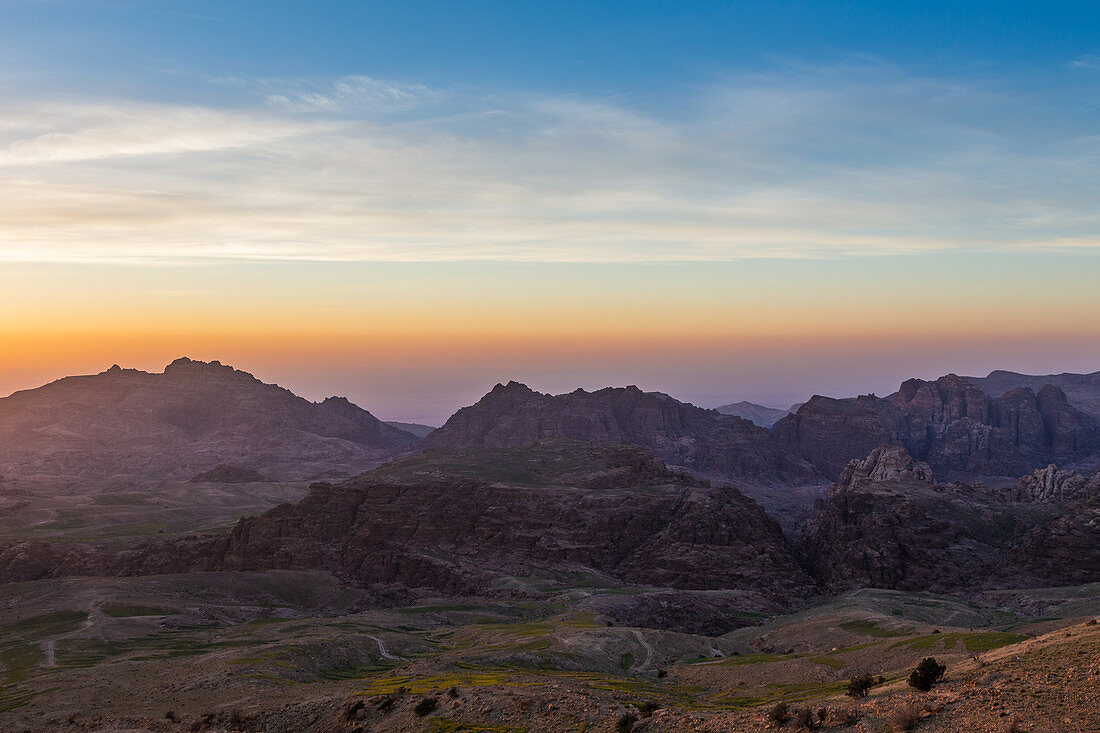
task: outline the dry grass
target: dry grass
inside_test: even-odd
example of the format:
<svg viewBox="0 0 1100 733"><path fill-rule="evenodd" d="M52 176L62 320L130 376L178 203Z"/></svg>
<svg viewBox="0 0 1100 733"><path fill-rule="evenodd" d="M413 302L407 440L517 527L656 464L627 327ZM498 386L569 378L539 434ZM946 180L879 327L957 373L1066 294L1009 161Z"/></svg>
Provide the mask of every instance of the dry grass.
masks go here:
<svg viewBox="0 0 1100 733"><path fill-rule="evenodd" d="M915 703L911 702L899 705L892 710L887 717L887 721L895 733L904 733L912 730L921 719L922 707Z"/></svg>

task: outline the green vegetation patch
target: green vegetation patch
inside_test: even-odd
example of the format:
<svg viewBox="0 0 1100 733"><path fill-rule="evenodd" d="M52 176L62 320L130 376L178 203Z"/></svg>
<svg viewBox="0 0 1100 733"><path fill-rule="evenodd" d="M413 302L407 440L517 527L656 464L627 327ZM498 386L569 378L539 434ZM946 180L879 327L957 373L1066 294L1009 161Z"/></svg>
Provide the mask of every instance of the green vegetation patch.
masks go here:
<svg viewBox="0 0 1100 733"><path fill-rule="evenodd" d="M17 708L27 704L30 700L36 696L54 691L57 688L52 688L40 690L23 690L11 685L0 687L0 713L6 712Z"/></svg>
<svg viewBox="0 0 1100 733"><path fill-rule="evenodd" d="M18 636L29 640L40 639L54 635L68 633L76 630L88 619L88 612L65 610L37 616L0 627L0 639L10 636Z"/></svg>
<svg viewBox="0 0 1100 733"><path fill-rule="evenodd" d="M250 639L207 641L188 635L194 633L184 630L162 632L155 635L115 641L110 641L96 638L88 639L64 639L58 642L55 656L60 667L90 667L112 658L121 657L140 652L155 652L139 659L149 660L198 655L218 649L246 647L254 646L257 641Z"/></svg>
<svg viewBox="0 0 1100 733"><path fill-rule="evenodd" d="M840 669L844 667L844 663L843 660L832 657L813 657L809 660L814 663L830 667L833 669Z"/></svg>
<svg viewBox="0 0 1100 733"><path fill-rule="evenodd" d="M18 682L26 679L40 663L44 661L44 655L38 644L26 643L9 646L0 650L0 663L5 668L8 681L13 682Z"/></svg>
<svg viewBox="0 0 1100 733"><path fill-rule="evenodd" d="M923 650L936 648L942 643L943 650L950 651L961 641L967 652L981 652L988 651L1024 641L1028 636L1003 632L975 632L971 633L955 633L923 635L893 644L890 648L909 648Z"/></svg>
<svg viewBox="0 0 1100 733"><path fill-rule="evenodd" d="M908 626L896 629L888 629L879 627L876 621L866 619L843 621L838 625L843 630L851 632L879 638L884 638L897 637L911 635L914 631L913 626Z"/></svg>
<svg viewBox="0 0 1100 733"><path fill-rule="evenodd" d="M837 694L846 687L847 682L832 682L828 683L810 683L770 684L771 692L755 696L732 696L719 699L719 704L726 707L736 709L754 708L779 702L796 703Z"/></svg>

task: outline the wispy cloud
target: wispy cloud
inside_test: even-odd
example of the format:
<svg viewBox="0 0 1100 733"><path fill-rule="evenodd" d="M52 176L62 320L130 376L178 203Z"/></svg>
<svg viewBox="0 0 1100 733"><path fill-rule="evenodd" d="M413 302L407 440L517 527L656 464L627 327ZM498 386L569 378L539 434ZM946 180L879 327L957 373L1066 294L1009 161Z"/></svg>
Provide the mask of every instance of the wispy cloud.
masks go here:
<svg viewBox="0 0 1100 733"><path fill-rule="evenodd" d="M133 100L0 103L0 258L4 260L180 262L217 259L348 261L396 260L639 261L732 259L746 257L826 257L961 248L1077 248L1097 246L1100 154L1087 119L1077 119L1073 102L1017 90L920 77L871 62L828 69L789 68L684 91L675 106L654 111L630 100L442 90L363 77L287 80L218 79L240 94L237 105L167 105ZM1035 122L1060 114L1055 130Z"/></svg>

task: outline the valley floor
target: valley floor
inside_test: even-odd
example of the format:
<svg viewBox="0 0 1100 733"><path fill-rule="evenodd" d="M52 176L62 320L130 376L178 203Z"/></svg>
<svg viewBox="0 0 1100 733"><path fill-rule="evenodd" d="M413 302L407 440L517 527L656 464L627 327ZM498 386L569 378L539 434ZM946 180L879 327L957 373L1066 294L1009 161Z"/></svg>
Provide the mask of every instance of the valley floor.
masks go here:
<svg viewBox="0 0 1100 733"><path fill-rule="evenodd" d="M610 625L593 610L598 589L577 588L539 599L444 599L401 608L364 610L373 599L320 573L270 572L37 581L7 586L0 608L0 730L9 731L480 731L760 731L780 729L769 717L778 702L826 713L822 731L891 732L897 711L912 702L913 730L997 733L1018 730L1039 733L1100 731L1100 585L992 594L977 603L936 595L874 590L856 591L797 613L716 637ZM948 667L943 681L927 694L905 684L914 664L931 655ZM864 672L883 679L860 701L844 695L847 679Z"/></svg>

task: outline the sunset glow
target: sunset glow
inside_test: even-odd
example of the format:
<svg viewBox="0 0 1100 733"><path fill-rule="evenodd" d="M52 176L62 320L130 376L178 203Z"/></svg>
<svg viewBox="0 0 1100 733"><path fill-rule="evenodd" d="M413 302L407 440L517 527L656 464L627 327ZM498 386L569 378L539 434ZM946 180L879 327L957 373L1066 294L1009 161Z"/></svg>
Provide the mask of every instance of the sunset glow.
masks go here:
<svg viewBox="0 0 1100 733"><path fill-rule="evenodd" d="M632 22L593 8L495 11L492 20L348 3L324 18L282 6L260 25L242 5L138 3L133 7L13 2L0 8L6 32L0 106L0 392L31 387L74 370L97 371L115 362L156 370L180 354L232 363L315 398L339 391L386 417L438 421L500 380L521 379L545 390L635 382L708 405L745 398L780 405L870 382L888 391L903 377L990 369L1091 370L1100 356L1100 231L1095 104L1100 68L1086 35L1095 18L1044 16L1057 43L1027 36L1032 63L1025 68L963 11L944 8L960 46L945 45L941 23L913 23L903 62L892 56L889 13L835 9L789 18L779 12L710 6L674 19L691 43L661 33L670 20L659 7L639 7ZM349 55L303 37L354 34L376 42ZM598 41L584 35L587 15L619 29ZM430 375L444 363L465 370L450 389ZM528 49L509 41L496 24L523 28ZM1052 342L1075 345L1071 358L1043 351ZM999 37L1012 38L1019 18L1005 16ZM532 35L542 22L558 28L554 37ZM989 348L954 350L961 338Z"/></svg>

